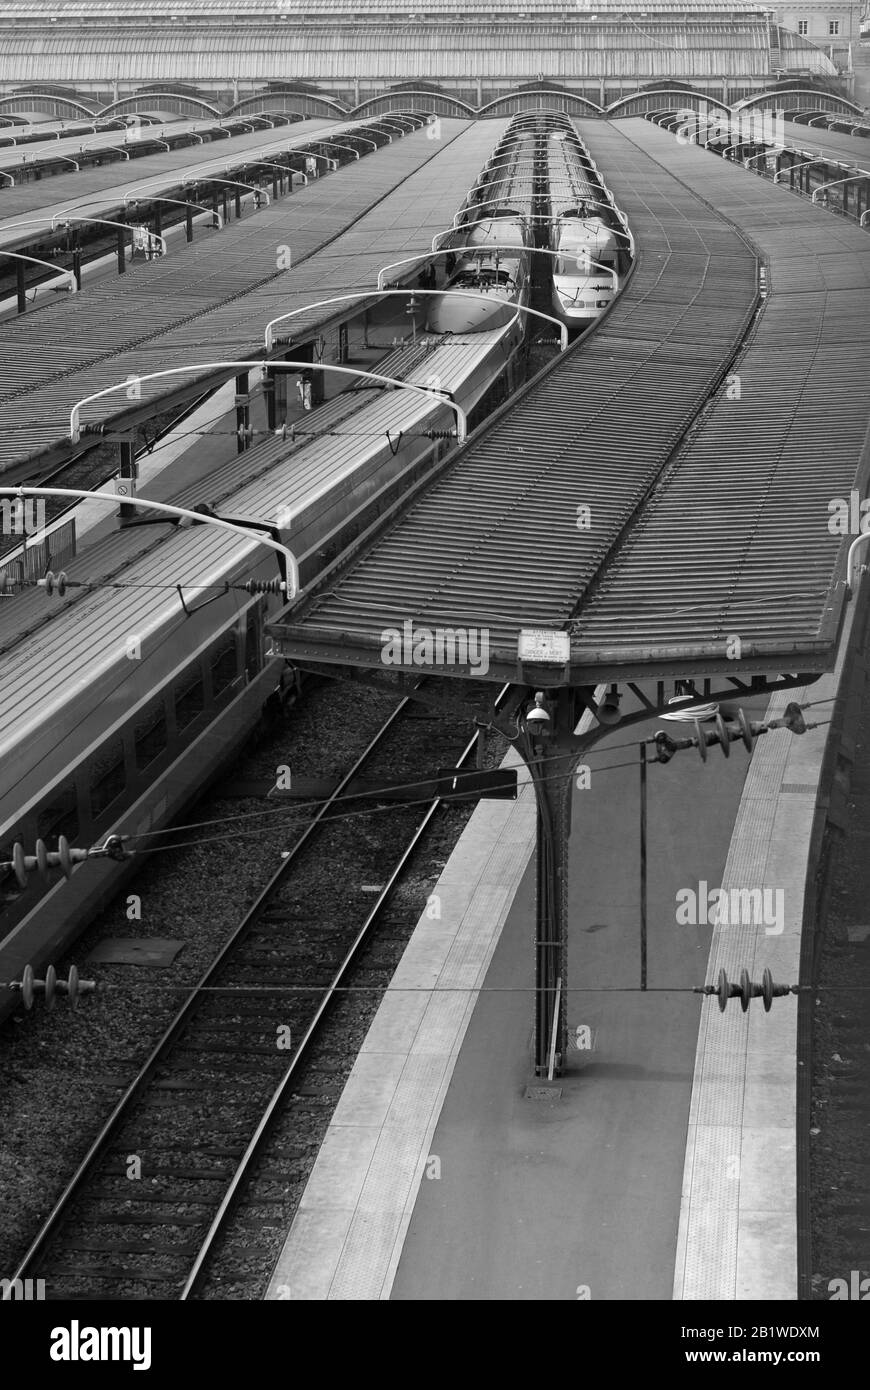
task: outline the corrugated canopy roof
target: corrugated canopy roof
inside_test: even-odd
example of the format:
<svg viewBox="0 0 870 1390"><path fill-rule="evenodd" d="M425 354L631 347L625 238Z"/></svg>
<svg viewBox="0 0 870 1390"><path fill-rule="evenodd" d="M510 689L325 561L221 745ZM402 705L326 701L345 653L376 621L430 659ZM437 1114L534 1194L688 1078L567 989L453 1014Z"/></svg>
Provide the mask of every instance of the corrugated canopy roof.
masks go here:
<svg viewBox="0 0 870 1390"><path fill-rule="evenodd" d="M145 84L213 82L230 71L239 82L295 80L317 83L362 80L389 85L414 80L464 83L474 78L525 81L536 79L542 70L551 82L600 77L648 82L661 77L686 79L766 76L770 70L766 23L752 14L732 24L707 15L695 26L673 20L652 33L614 22L592 24L580 17L570 22L510 24L495 19L479 26L458 22L453 16L424 28L414 20L375 23L354 29L352 38L337 22L286 26L278 39L270 29L221 26L199 31L195 39L176 26L138 31L61 31L37 36L23 29L0 46L0 81L10 83L59 82L65 80L112 82L122 72L125 81Z"/></svg>
<svg viewBox="0 0 870 1390"><path fill-rule="evenodd" d="M484 631L488 642L488 680L521 680L516 642L521 628L554 628L570 632L570 678L576 683L649 675L826 670L832 665L845 598L842 581L848 536L833 532L830 505L864 483L868 472L866 363L870 342L870 243L861 231L743 169L638 120L618 124L577 122L632 224L640 251L633 275L599 329L505 406L357 562L319 587L270 627L280 651L295 661L380 666L387 636L407 628ZM768 259L772 292L735 366L731 359L755 302L755 256L737 229L744 228ZM682 453L672 453L711 390L715 404ZM429 669L457 677L470 668L429 658ZM735 370L743 387L738 397L721 378ZM578 524L578 501L590 507L591 525ZM395 657L390 662L413 669L413 657Z"/></svg>
<svg viewBox="0 0 870 1390"><path fill-rule="evenodd" d="M59 301L8 323L0 347L0 401L5 427L0 434L0 476L19 464L18 474L33 475L28 460L53 447L63 453L71 406L88 394L136 375L191 363L264 356L264 331L268 320L344 290L376 290L378 269L402 257L427 254L434 231L450 220L505 128L506 120L469 124L445 117L441 123L441 141L430 141L423 130L346 166L336 173L231 225L212 239L202 239L161 261L143 264L119 281L90 286L76 299ZM196 382L212 382L216 373L193 372L182 377L142 385L144 407ZM83 423L116 420L131 410L122 392L84 408ZM342 314L342 305L313 312L303 320L307 329ZM293 269L276 269L275 250L285 241L293 247Z"/></svg>
<svg viewBox="0 0 870 1390"><path fill-rule="evenodd" d="M626 4L616 0L583 0L577 3L555 3L551 0L470 0L467 4L454 0L429 0L415 4L413 0L144 0L119 7L115 0L19 0L5 0L0 7L0 21L30 21L39 23L97 21L120 25L132 22L154 24L159 20L186 20L193 23L226 22L238 14L247 22L284 22L287 18L299 23L321 16L361 19L378 14L409 14L422 21L432 16L454 15L463 19L474 15L522 20L558 16L573 19L595 15L634 16L655 21L661 16L692 15L711 13L735 15L766 13L762 5L729 0L661 0L648 4Z"/></svg>

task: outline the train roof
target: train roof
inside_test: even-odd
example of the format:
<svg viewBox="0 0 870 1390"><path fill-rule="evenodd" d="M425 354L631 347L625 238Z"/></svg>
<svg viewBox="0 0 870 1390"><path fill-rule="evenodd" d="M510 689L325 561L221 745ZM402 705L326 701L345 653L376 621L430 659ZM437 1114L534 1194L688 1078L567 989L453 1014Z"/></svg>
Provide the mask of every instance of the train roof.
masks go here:
<svg viewBox="0 0 870 1390"><path fill-rule="evenodd" d="M591 243L602 244L616 243L616 238L612 229L598 217L581 217L576 213L561 216L555 226L555 241L557 248L587 245Z"/></svg>
<svg viewBox="0 0 870 1390"><path fill-rule="evenodd" d="M147 653L147 635L186 621L175 588L154 586L180 585L196 603L197 585L222 582L227 571L262 549L253 536L249 542L208 525L171 529L155 528L118 530L91 545L66 567L71 578L83 580L110 573L142 588L72 591L66 599L48 598L41 589L27 591L0 604L0 759L30 734L35 722L50 722L57 710L98 682L102 674L117 666L130 633L140 635ZM188 507L203 499L204 490L218 512L273 521L283 507L297 513L351 474L361 461L360 430L381 446L386 432L409 431L433 414L433 404L423 396L387 388L364 392L372 397L353 418L336 419L347 396L336 397L327 405L329 433L293 447L287 440L270 439L215 469L208 479L173 494L173 500ZM482 361L503 330L457 337L415 357L405 380L423 387L436 374L447 391ZM279 467L292 454L293 468ZM231 504L217 500L231 495Z"/></svg>

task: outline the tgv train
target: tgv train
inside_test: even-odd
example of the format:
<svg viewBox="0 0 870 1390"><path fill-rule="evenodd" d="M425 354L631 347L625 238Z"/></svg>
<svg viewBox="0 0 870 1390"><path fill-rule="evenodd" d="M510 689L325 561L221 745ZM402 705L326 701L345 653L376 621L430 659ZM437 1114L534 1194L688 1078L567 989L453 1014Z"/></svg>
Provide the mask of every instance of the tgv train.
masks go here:
<svg viewBox="0 0 870 1390"><path fill-rule="evenodd" d="M618 287L617 267L619 250L615 236L599 217L587 215L583 204L577 208L567 210L553 223L553 248L558 254L554 264L552 301L555 315L572 326L583 326L601 316L614 297Z"/></svg>
<svg viewBox="0 0 870 1390"><path fill-rule="evenodd" d="M267 703L277 700L296 674L264 650L263 619L287 602L281 596L238 587L278 578L277 554L258 543L209 525L150 522L118 529L115 523L66 566L69 580L101 582L48 598L44 589L25 589L0 604L0 861L11 861L16 841L31 855L40 839L53 851L60 835L79 848L102 844L110 834L134 836L133 848L148 847L148 835L168 825L241 746ZM445 437L457 421L454 413L432 389L433 381L465 411L481 413L497 391L511 389L520 337L516 325L468 336L426 337L389 353L378 370L427 392L358 385L305 415L305 439L270 438L209 472L207 480L181 489L171 500L184 507L207 502L220 517L272 522L299 562L300 588L348 553L450 446ZM57 869L29 873L23 886L12 869L0 873L0 981L20 981L24 966L57 961L82 927L132 873L138 862L104 857L75 865L67 882ZM12 1011L20 995L0 985L0 1019Z"/></svg>
<svg viewBox="0 0 870 1390"><path fill-rule="evenodd" d="M582 328L601 316L618 290L618 271L624 238L616 226L616 218L594 176L579 140L565 132L555 132L549 136L547 153L551 216L550 248L556 253L553 269L552 300L554 313L570 326Z"/></svg>
<svg viewBox="0 0 870 1390"><path fill-rule="evenodd" d="M445 287L449 291L463 291L482 296L480 303L446 294L433 302L427 319L430 331L438 333L454 332L465 333L502 327L512 319L518 306L527 303L529 287L528 224L522 216L508 209L499 209L468 232L456 272L450 276Z"/></svg>
<svg viewBox="0 0 870 1390"><path fill-rule="evenodd" d="M443 298L431 301L428 316L429 331L466 333L503 327L513 319L519 306L527 304L530 290L530 216L534 191L535 161L535 141L532 132L522 131L505 135L484 170L470 199L470 208L451 245L449 255L457 262L444 287L448 291L464 291L482 296L480 303L446 294Z"/></svg>

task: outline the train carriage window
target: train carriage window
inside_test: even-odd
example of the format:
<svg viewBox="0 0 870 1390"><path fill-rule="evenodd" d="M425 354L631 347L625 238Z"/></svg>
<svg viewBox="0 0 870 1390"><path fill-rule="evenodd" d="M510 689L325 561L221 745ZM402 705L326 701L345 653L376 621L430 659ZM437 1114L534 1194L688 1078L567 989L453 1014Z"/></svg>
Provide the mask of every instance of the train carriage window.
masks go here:
<svg viewBox="0 0 870 1390"><path fill-rule="evenodd" d="M180 732L190 724L203 712L205 704L202 674L198 671L191 681L177 692L175 702L176 728Z"/></svg>
<svg viewBox="0 0 870 1390"><path fill-rule="evenodd" d="M229 633L222 641L219 647L211 658L211 672L212 694L215 699L225 691L235 678L238 671L238 662L235 633Z"/></svg>
<svg viewBox="0 0 870 1390"><path fill-rule="evenodd" d="M167 742L167 727L162 699L142 714L135 727L134 734L135 757L137 770L144 769L165 750Z"/></svg>
<svg viewBox="0 0 870 1390"><path fill-rule="evenodd" d="M96 820L122 792L126 784L123 748L121 741L117 739L112 741L94 762L91 773L91 805L92 815Z"/></svg>
<svg viewBox="0 0 870 1390"><path fill-rule="evenodd" d="M40 809L37 816L36 837L42 839L50 849L56 848L57 838L63 834L72 845L76 842L79 832L78 797L74 783L67 783L53 791L48 801Z"/></svg>

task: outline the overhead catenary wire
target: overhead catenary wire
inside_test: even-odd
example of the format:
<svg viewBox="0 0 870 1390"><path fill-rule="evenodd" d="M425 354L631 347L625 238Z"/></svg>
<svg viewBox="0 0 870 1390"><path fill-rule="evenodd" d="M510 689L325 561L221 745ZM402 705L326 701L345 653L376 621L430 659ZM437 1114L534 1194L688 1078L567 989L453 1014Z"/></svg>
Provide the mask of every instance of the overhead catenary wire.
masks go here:
<svg viewBox="0 0 870 1390"><path fill-rule="evenodd" d="M533 995L538 992L534 985L524 986L445 986L431 985L386 987L375 985L332 986L327 983L296 985L291 984L268 986L194 986L182 984L125 986L108 981L100 981L95 992L122 991L126 988L137 995L148 993L164 994L180 992L190 993L193 988L198 994L221 995L322 994L329 988L333 994L374 994L381 996L392 994L444 994L472 996L491 994L512 994ZM590 994L607 994L660 993L677 994L698 993L698 986L651 986L643 990L638 986L584 986L577 993ZM848 989L870 992L870 986L829 986L823 987L806 984L798 987L803 992L824 988L828 991ZM8 986L8 982L0 982L0 987Z"/></svg>
<svg viewBox="0 0 870 1390"><path fill-rule="evenodd" d="M257 827L167 844L147 846L126 852L136 858L177 850L196 848L259 835L263 828L262 820L297 815L302 811L318 811L364 800L379 802L397 792L423 786L430 788L429 795L388 803L335 811L324 823L404 810L413 806L429 804L436 798L431 790L435 777L431 776L415 782L389 785L345 795L332 801L328 798L314 799L261 811L251 812L152 831L144 832L125 838L124 843L180 834L192 830L219 825L238 825L255 819L261 822ZM594 774L616 770L636 769L638 765L634 759L589 769ZM546 759L535 759L530 766L536 768L548 762L556 762L575 757L576 753L571 752ZM576 778L579 770L576 766L571 772L548 777L548 781L566 783ZM480 777L480 769L458 771L450 775L455 779ZM440 797L445 805L461 804L461 797ZM639 748L651 740L618 746ZM811 727L822 727L831 721L819 721ZM317 822L312 818L302 823L306 826ZM584 751L592 754L593 748Z"/></svg>

